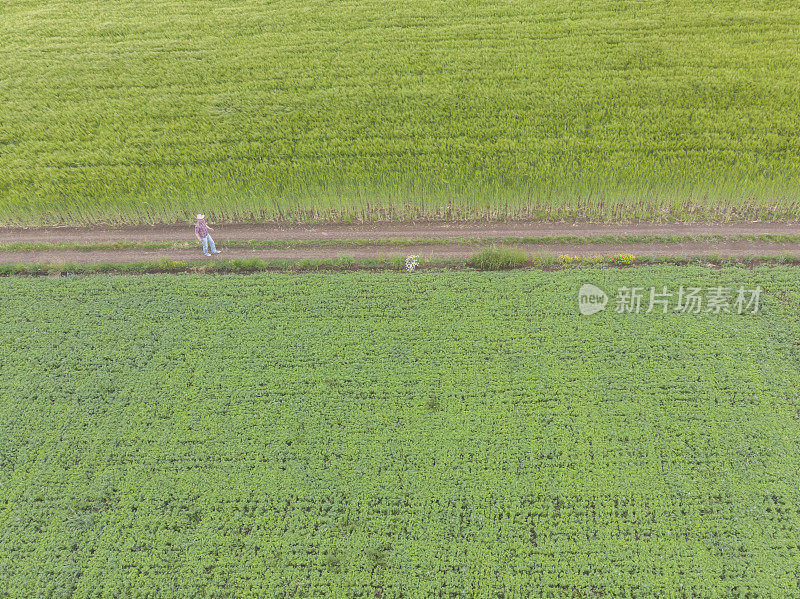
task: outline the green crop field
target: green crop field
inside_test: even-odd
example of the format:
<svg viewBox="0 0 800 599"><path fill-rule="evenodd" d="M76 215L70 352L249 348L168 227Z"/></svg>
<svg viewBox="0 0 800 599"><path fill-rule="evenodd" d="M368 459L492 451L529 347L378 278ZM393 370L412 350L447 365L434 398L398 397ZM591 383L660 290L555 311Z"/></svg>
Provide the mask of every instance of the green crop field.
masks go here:
<svg viewBox="0 0 800 599"><path fill-rule="evenodd" d="M225 275L168 275L0 278L0 595L12 597L513 597L800 597L800 371L797 275L792 268L643 267L625 270L583 268L552 273L538 271ZM758 314L618 314L611 308L587 318L577 315L577 289L585 282L609 290L623 286L764 288Z"/></svg>
<svg viewBox="0 0 800 599"><path fill-rule="evenodd" d="M800 11L795 0L631 0L446 2L365 0L292 2L239 0L146 2L3 0L0 11L0 225L176 222L202 209L215 220L339 220L422 217L656 219L800 218L800 120L796 117L800 89Z"/></svg>

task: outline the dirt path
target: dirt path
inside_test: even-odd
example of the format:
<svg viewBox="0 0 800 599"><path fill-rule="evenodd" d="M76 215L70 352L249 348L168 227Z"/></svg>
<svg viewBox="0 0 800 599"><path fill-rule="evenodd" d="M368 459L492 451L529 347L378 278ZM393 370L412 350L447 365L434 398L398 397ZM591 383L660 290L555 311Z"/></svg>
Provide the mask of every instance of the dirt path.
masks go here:
<svg viewBox="0 0 800 599"><path fill-rule="evenodd" d="M475 223L415 222L411 223L380 223L357 225L335 224L311 226L263 224L259 225L239 224L213 224L215 240L299 240L332 239L443 238L507 237L579 235L583 236L656 234L665 235L692 235L707 234L730 235L755 234L800 234L800 223L713 223L617 224L516 222L498 223ZM184 225L169 225L116 228L40 228L22 229L0 228L0 243L23 242L75 242L90 243L116 241L180 241L193 239L192 222Z"/></svg>
<svg viewBox="0 0 800 599"><path fill-rule="evenodd" d="M514 244L532 254L586 256L628 253L638 256L700 256L714 254L725 256L771 256L788 253L800 256L800 244L751 241L734 241L728 242L644 243L620 244ZM477 245L441 244L394 246L327 247L272 249L225 248L223 241L219 244L223 252L216 257L225 259L244 258L277 259L319 259L349 256L356 258L369 258L416 255L428 258L466 258L481 248ZM165 258L173 260L193 261L210 260L198 250L187 249L119 250L85 251L68 250L42 251L20 251L0 252L0 263L80 263L153 261Z"/></svg>
<svg viewBox="0 0 800 599"><path fill-rule="evenodd" d="M363 258L418 255L428 258L462 258L474 254L481 246L477 244L459 244L457 240L467 238L488 238L502 243L504 237L555 237L569 235L586 237L632 235L692 235L711 234L729 236L772 234L800 235L800 223L761 223L621 224L609 225L585 223L573 224L518 222L508 223L428 223L382 223L363 225L339 225L297 226L216 224L214 237L223 252L218 258L305 259L321 259L348 256ZM790 253L800 255L800 244L792 243L733 239L729 240L671 243L646 243L514 244L532 254L586 256L628 253L638 256L699 256L711 254L726 256L752 256ZM0 229L0 243L27 242L58 242L93 243L126 241L133 242L194 242L192 225L168 226L82 229L74 228ZM80 263L152 261L162 259L194 261L209 259L201 254L199 243L196 249L157 249L0 251L0 263ZM312 241L325 239L331 245L288 248L253 249L242 247L226 247L226 240ZM398 239L452 239L453 243L405 245L387 245L379 240ZM335 240L371 240L376 240L375 245L365 244L336 246Z"/></svg>

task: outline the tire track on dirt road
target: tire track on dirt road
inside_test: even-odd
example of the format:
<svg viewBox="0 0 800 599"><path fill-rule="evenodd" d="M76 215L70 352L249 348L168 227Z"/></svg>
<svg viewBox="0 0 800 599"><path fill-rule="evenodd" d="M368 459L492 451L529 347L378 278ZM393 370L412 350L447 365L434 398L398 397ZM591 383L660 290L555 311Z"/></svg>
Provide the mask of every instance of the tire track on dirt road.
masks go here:
<svg viewBox="0 0 800 599"><path fill-rule="evenodd" d="M432 222L305 225L209 223L214 227L214 239L243 241L256 240L349 240L421 238L453 239L464 238L553 237L573 235L586 237L634 235L800 235L800 223L739 222L735 223L644 223L622 224L572 223L546 223L525 221L503 222ZM193 223L173 225L137 226L119 228L101 227L82 228L64 227L29 228L0 228L0 243L29 242L57 242L94 243L118 241L159 242L194 240Z"/></svg>

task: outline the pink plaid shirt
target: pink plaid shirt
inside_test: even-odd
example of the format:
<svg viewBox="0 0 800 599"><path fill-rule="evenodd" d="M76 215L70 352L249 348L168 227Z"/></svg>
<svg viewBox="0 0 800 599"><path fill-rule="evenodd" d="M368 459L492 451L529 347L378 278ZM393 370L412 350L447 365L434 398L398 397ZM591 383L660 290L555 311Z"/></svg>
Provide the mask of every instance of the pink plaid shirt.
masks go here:
<svg viewBox="0 0 800 599"><path fill-rule="evenodd" d="M195 228L196 233L201 239L206 237L208 234L208 229L205 220L201 220L196 223Z"/></svg>

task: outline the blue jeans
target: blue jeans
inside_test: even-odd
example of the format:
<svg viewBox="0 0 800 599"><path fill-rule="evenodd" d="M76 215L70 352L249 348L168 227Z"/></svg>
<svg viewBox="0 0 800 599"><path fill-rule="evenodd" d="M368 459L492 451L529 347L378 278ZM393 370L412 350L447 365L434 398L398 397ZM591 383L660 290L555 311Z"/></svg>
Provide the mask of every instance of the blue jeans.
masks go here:
<svg viewBox="0 0 800 599"><path fill-rule="evenodd" d="M209 233L207 236L201 239L203 247L203 254L209 253L209 246L211 253L216 253L215 243Z"/></svg>

